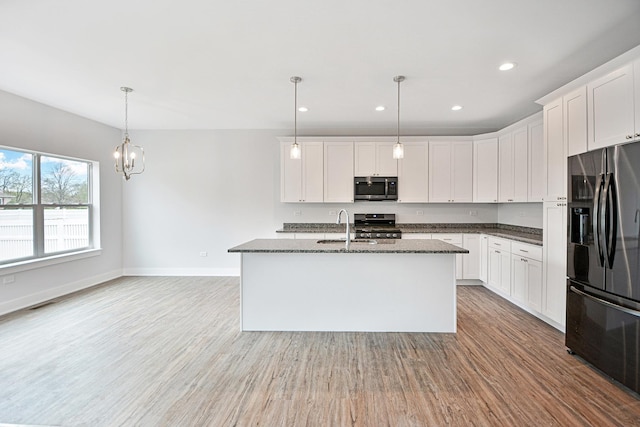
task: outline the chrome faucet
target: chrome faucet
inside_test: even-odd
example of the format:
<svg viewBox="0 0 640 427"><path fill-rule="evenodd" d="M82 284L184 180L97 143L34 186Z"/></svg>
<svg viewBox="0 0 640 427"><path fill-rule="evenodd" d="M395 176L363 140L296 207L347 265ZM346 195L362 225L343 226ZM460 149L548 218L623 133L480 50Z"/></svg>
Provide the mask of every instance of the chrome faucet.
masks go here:
<svg viewBox="0 0 640 427"><path fill-rule="evenodd" d="M341 209L338 213L337 221L336 224L341 224L341 215L344 211L346 218L346 243L345 247L347 251L350 249L351 238L350 231L350 226L349 215L346 209Z"/></svg>

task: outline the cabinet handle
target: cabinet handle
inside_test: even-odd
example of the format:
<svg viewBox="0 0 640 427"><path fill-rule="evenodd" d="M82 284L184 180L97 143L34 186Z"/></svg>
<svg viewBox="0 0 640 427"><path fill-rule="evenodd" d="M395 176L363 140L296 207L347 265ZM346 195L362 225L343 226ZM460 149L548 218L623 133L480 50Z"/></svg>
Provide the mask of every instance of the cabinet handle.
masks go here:
<svg viewBox="0 0 640 427"><path fill-rule="evenodd" d="M495 250L495 254L496 253L500 254L501 252L499 250Z"/></svg>
<svg viewBox="0 0 640 427"><path fill-rule="evenodd" d="M521 258L521 262L522 261L526 263L528 263L528 260L527 260L523 258Z"/></svg>
<svg viewBox="0 0 640 427"><path fill-rule="evenodd" d="M557 200L565 200L568 198L566 197L557 197Z"/></svg>
<svg viewBox="0 0 640 427"><path fill-rule="evenodd" d="M633 135L636 137L640 137L640 133L637 133Z"/></svg>
<svg viewBox="0 0 640 427"><path fill-rule="evenodd" d="M626 139L631 139L634 137L631 135L626 135Z"/></svg>
<svg viewBox="0 0 640 427"><path fill-rule="evenodd" d="M527 250L522 250L522 248L520 251L525 253L529 253L528 252Z"/></svg>

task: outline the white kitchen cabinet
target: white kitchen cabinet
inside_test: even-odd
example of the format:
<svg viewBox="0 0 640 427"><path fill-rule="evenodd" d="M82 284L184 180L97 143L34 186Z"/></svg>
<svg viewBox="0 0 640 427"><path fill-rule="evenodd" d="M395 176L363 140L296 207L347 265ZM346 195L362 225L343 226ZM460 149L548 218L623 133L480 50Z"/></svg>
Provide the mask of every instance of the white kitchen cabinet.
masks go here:
<svg viewBox="0 0 640 427"><path fill-rule="evenodd" d="M542 292L542 264L543 250L541 246L533 245L515 241L512 241L511 246L512 276L512 282L511 295L514 300L537 312L541 312Z"/></svg>
<svg viewBox="0 0 640 427"><path fill-rule="evenodd" d="M528 128L525 126L503 135L499 136L499 190L498 201L503 203L508 202L526 202L528 193Z"/></svg>
<svg viewBox="0 0 640 427"><path fill-rule="evenodd" d="M548 104L543 107L544 127L544 134L545 184L545 194L544 201L562 201L567 199L567 162L566 147L563 128L563 102L561 98Z"/></svg>
<svg viewBox="0 0 640 427"><path fill-rule="evenodd" d="M473 146L472 141L429 141L429 202L473 202L473 177L472 173L473 167Z"/></svg>
<svg viewBox="0 0 640 427"><path fill-rule="evenodd" d="M545 187L544 182L544 175L545 171L544 162L544 152L543 121L539 120L528 124L529 139L528 158L529 163L528 172L528 191L527 202L542 202L544 198Z"/></svg>
<svg viewBox="0 0 640 427"><path fill-rule="evenodd" d="M488 237L485 233L480 236L480 244L479 242L480 250L480 259L479 274L479 278L482 282L487 283L488 281L488 255L489 251L488 244Z"/></svg>
<svg viewBox="0 0 640 427"><path fill-rule="evenodd" d="M587 84L588 132L588 149L592 150L617 144L640 137L636 130L634 104L634 75L633 64L629 64Z"/></svg>
<svg viewBox="0 0 640 427"><path fill-rule="evenodd" d="M634 112L635 114L634 119L635 127L634 134L634 138L640 138L640 60L636 60L633 64L634 76Z"/></svg>
<svg viewBox="0 0 640 427"><path fill-rule="evenodd" d="M473 201L483 203L494 203L498 201L498 138L487 138L489 139L474 140L473 181Z"/></svg>
<svg viewBox="0 0 640 427"><path fill-rule="evenodd" d="M348 203L354 201L354 151L352 142L324 142L324 203Z"/></svg>
<svg viewBox="0 0 640 427"><path fill-rule="evenodd" d="M543 203L543 277L542 310L543 314L564 328L565 322L566 288L567 237L567 203L563 201L556 201Z"/></svg>
<svg viewBox="0 0 640 427"><path fill-rule="evenodd" d="M404 143L404 158L398 161L398 179L399 183L398 188L398 203L425 203L429 201L428 196L428 158L429 152L428 143L426 142L408 142Z"/></svg>
<svg viewBox="0 0 640 427"><path fill-rule="evenodd" d="M564 137L567 149L567 156L583 153L588 151L587 127L587 86L582 86L563 97L563 119Z"/></svg>
<svg viewBox="0 0 640 427"><path fill-rule="evenodd" d="M496 289L508 297L511 292L511 256L510 249L511 241L490 236L488 240L489 251L488 274L488 285Z"/></svg>
<svg viewBox="0 0 640 427"><path fill-rule="evenodd" d="M290 150L290 143L281 143L281 202L323 202L324 194L323 188L324 178L324 151L322 142L299 142L301 149L301 159L291 159L289 154Z"/></svg>
<svg viewBox="0 0 640 427"><path fill-rule="evenodd" d="M394 177L398 175L398 161L393 158L393 142L355 142L355 157L354 168L355 176L385 176Z"/></svg>
<svg viewBox="0 0 640 427"><path fill-rule="evenodd" d="M458 233L434 233L431 238L441 240L445 242L459 247L463 247L463 235ZM466 254L456 254L456 279L463 279L463 256Z"/></svg>
<svg viewBox="0 0 640 427"><path fill-rule="evenodd" d="M469 254L461 254L462 264L462 279L480 279L480 252L481 238L480 234L463 234L462 248L469 250Z"/></svg>

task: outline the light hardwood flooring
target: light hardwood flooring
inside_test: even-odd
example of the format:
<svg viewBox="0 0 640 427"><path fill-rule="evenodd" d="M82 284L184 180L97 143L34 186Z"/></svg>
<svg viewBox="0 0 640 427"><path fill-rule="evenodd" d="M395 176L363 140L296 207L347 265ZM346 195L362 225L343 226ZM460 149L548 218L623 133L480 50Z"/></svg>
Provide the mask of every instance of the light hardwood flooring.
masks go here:
<svg viewBox="0 0 640 427"><path fill-rule="evenodd" d="M76 426L374 426L625 426L640 425L640 396L613 383L579 359L566 353L561 333L481 287L458 287L458 334L393 333L361 333L239 332L239 287L237 278L155 278L122 278L70 296L34 310L26 310L0 318L0 423Z"/></svg>

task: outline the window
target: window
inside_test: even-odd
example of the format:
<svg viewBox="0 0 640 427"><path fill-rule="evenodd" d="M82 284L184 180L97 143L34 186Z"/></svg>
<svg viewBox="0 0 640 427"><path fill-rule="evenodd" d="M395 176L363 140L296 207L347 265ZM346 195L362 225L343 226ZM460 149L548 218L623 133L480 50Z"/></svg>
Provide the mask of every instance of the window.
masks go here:
<svg viewBox="0 0 640 427"><path fill-rule="evenodd" d="M8 263L89 249L93 247L93 234L92 219L94 214L92 201L93 175L93 162L54 156L46 154L21 151L0 147L0 265Z"/></svg>

